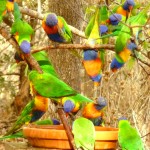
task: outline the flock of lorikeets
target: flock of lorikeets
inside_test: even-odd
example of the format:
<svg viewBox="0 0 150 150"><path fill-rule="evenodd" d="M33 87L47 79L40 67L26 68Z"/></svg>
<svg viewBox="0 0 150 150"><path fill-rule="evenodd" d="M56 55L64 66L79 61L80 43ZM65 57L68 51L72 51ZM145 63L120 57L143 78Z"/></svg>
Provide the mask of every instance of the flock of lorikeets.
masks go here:
<svg viewBox="0 0 150 150"><path fill-rule="evenodd" d="M30 83L30 90L33 98L25 107L13 126L1 139L23 136L21 128L25 123L46 124L60 124L60 122L55 119L42 121L38 121L48 109L48 103L50 99L62 105L63 108L66 114L71 114L75 115L82 107L81 115L83 116L78 120L76 119L73 124L73 130L76 146L85 149L90 150L94 149L94 141L93 136L86 138L87 134L92 135L93 127L90 125L103 126L104 124L103 116L104 114L103 110L107 104L107 101L102 97L97 98L97 102L94 102L90 99L80 94L60 79L50 61L45 51L40 51L32 55L40 66L43 72L41 75L37 70L30 69L28 75ZM118 6L110 13L106 6L97 7L93 16L90 18L85 30L85 34L87 38L87 43L91 45L100 44L108 44L108 38L114 36L115 42L115 55L111 63L110 67L113 72L122 67L129 59L131 55L137 47L139 37L138 34L142 30L142 26L146 24L147 20L147 11L150 7L150 3L141 11L136 15L132 15L132 9L136 6L134 0L126 0L122 5ZM17 3L12 0L0 0L0 21L2 21L4 16L7 14L7 11L13 11L14 17L14 21L12 25L11 32L18 44L22 52L20 53L16 52L15 56L16 62L24 61L23 55L28 55L31 51L31 46L30 42L34 31L30 25L25 21L23 20ZM72 43L73 40L71 31L67 23L64 18L53 13L46 13L42 22L42 27L50 40L59 43ZM83 49L83 65L87 73L97 87L100 83L102 76L102 70L105 59L105 49ZM125 150L143 150L144 148L143 144L138 132L129 123L126 118L123 117L119 119L119 134L118 138L120 146ZM79 124L85 128L80 129ZM86 122L87 118L90 123Z"/></svg>

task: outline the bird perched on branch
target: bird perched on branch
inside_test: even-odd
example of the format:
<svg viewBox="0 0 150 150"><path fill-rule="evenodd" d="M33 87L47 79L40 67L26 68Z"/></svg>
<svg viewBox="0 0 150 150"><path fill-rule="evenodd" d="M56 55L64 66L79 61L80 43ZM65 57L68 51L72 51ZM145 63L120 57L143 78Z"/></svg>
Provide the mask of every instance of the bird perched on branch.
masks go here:
<svg viewBox="0 0 150 150"><path fill-rule="evenodd" d="M135 4L134 0L126 0L122 5L118 7L114 10L116 14L117 13L123 15L127 20L129 16L130 15L132 10L135 5Z"/></svg>
<svg viewBox="0 0 150 150"><path fill-rule="evenodd" d="M14 19L15 17L14 21L15 20L13 24L11 29L11 33L14 37L19 45L20 48L24 54L26 54L30 53L31 47L30 43L31 39L32 34L33 36L34 31L30 25L26 22L21 19L21 16L19 8L17 3L14 3Z"/></svg>
<svg viewBox="0 0 150 150"><path fill-rule="evenodd" d="M125 117L121 117L119 120L119 123L118 128L119 126L118 138L119 144L123 150L144 150L144 146L141 138L137 130L131 126L129 122Z"/></svg>
<svg viewBox="0 0 150 150"><path fill-rule="evenodd" d="M82 116L91 120L94 124L95 125L100 125L100 123L104 122L102 121L103 119L104 113L103 108L106 107L107 103L105 99L103 97L99 97L96 103L95 102L91 102L84 106L86 107L83 108L82 115Z"/></svg>
<svg viewBox="0 0 150 150"><path fill-rule="evenodd" d="M125 25L123 25L121 30L116 40L115 46L115 50L116 52L115 57L112 61L110 66L113 72L114 72L118 69L122 67L129 59L131 54L134 54L134 50L137 48L138 38L139 31L141 30L141 26L145 25L145 22L146 24L148 18L147 13L148 10L150 6L150 4L148 4L140 13L135 16L130 17L127 21L128 25L129 23L131 27L134 26L138 26L136 27L131 29L127 26Z"/></svg>
<svg viewBox="0 0 150 150"><path fill-rule="evenodd" d="M83 65L87 73L94 83L95 86L98 86L101 80L102 64L103 66L102 56L101 58L102 51L100 51L92 49L88 49L83 51ZM85 30L85 34L87 37L88 38L87 43L91 45L100 44L102 43L102 40L100 38L101 34L105 34L106 33L108 28L107 27L106 25L98 25L100 24L99 19L100 15L100 11L99 8L97 8L94 15L91 18Z"/></svg>
<svg viewBox="0 0 150 150"><path fill-rule="evenodd" d="M21 128L21 125L20 128L17 129L16 127L16 131L15 129L12 133L8 134L7 132L8 135L4 135L3 137L0 137L0 140L8 139L21 138L25 138L23 134L23 132ZM60 123L60 121L56 119L45 119L47 120L42 120L34 122L34 125L59 125Z"/></svg>
<svg viewBox="0 0 150 150"><path fill-rule="evenodd" d="M63 17L59 16L58 16L54 13L47 13L44 18L42 22L42 26L47 35L49 39L55 42L62 43L71 43L72 41L72 34L70 29L67 23Z"/></svg>
<svg viewBox="0 0 150 150"><path fill-rule="evenodd" d="M133 41L129 41L126 47L121 51L117 53L116 53L115 57L112 61L110 67L113 72L115 72L119 69L124 66L125 63L129 60L130 56L133 52L133 49L134 51L137 47L137 45L133 42L135 41L131 42Z"/></svg>

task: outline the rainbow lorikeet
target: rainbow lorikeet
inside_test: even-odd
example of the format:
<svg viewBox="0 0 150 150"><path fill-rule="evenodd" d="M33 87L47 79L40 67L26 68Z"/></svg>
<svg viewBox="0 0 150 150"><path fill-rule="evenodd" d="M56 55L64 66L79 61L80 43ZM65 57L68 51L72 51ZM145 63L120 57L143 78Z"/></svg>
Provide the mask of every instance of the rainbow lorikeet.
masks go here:
<svg viewBox="0 0 150 150"><path fill-rule="evenodd" d="M95 135L96 137L95 130L93 123L89 120L85 118L81 117L77 119L73 122L72 131L72 132L74 136L74 142L77 148L77 149L90 150L94 150L95 140Z"/></svg>
<svg viewBox="0 0 150 150"><path fill-rule="evenodd" d="M123 15L126 19L128 18L132 10L135 5L135 4L134 0L127 0L123 3L124 4L118 7L117 8L115 11L115 13Z"/></svg>
<svg viewBox="0 0 150 150"><path fill-rule="evenodd" d="M47 13L44 18L42 22L42 26L47 35L49 39L55 42L62 43L71 43L72 41L72 34L70 29L67 23L63 17L59 16L58 16L54 13Z"/></svg>
<svg viewBox="0 0 150 150"><path fill-rule="evenodd" d="M130 56L137 47L136 43L138 43L138 34L141 29L140 25L141 26L142 26L146 23L148 18L147 16L147 12L150 6L150 4L148 4L140 13L135 16L130 17L127 21L128 24L130 24L130 26L138 26L134 28L133 27L132 32L135 37L135 39L131 39L131 31L129 27L125 25L123 25L119 34L116 41L115 48L116 53L115 57L112 61L111 66L112 71L114 71L114 72L118 69L122 67L125 63L126 62L129 60Z"/></svg>
<svg viewBox="0 0 150 150"><path fill-rule="evenodd" d="M124 64L128 61L130 56L133 52L133 49L134 51L137 47L137 45L133 42L129 42L131 43L128 43L126 47L120 52L117 54L116 55L114 59L112 61L110 67L113 72L115 72L119 69L124 66Z"/></svg>
<svg viewBox="0 0 150 150"><path fill-rule="evenodd" d="M90 119L101 117L103 117L103 113L104 114L102 110L107 104L106 100L102 97L100 97L99 99L98 97L97 103L93 102L91 102L84 106L86 107L83 108L82 115L84 117Z"/></svg>
<svg viewBox="0 0 150 150"><path fill-rule="evenodd" d="M93 50L84 50L83 55L83 65L86 71L90 78L94 81L94 85L99 85L100 79L101 81L102 74L101 76L102 61L100 58L100 56L99 51Z"/></svg>
<svg viewBox="0 0 150 150"><path fill-rule="evenodd" d="M144 146L141 138L137 130L131 126L129 122L125 117L121 117L119 120L119 122L118 129L119 127L118 137L119 145L121 146L122 150L144 150Z"/></svg>
<svg viewBox="0 0 150 150"><path fill-rule="evenodd" d="M14 129L14 132L8 135L5 135L1 137L0 136L0 140L8 139L21 138L25 138L25 137L21 128L17 128L19 129L16 131ZM44 119L46 120L41 120L34 122L34 125L59 125L60 123L60 121L56 119Z"/></svg>
<svg viewBox="0 0 150 150"><path fill-rule="evenodd" d="M101 56L102 56L101 53L103 52L92 49L87 49L83 51L83 65L87 73L94 83L95 86L98 86L101 80L101 75L103 62ZM100 24L99 21L100 11L98 7L95 12L94 16L92 16L85 30L85 35L86 35L88 39L87 43L93 45L97 44L101 44L102 42L102 40L100 38L101 34L105 34L106 33L108 29L106 25L98 25Z"/></svg>
<svg viewBox="0 0 150 150"><path fill-rule="evenodd" d="M11 29L11 33L14 37L18 43L22 52L26 54L30 53L31 46L30 43L32 34L33 36L34 31L30 25L26 22L21 19L21 16L18 5L16 2L14 5L14 16L15 20L13 24Z"/></svg>
<svg viewBox="0 0 150 150"><path fill-rule="evenodd" d="M26 123L31 123L36 121L41 118L48 109L48 107L49 99L41 96L40 95L36 95L33 100L30 101L25 107L21 113L19 117L13 126L4 136L9 135L15 132L19 129L20 129L20 127Z"/></svg>

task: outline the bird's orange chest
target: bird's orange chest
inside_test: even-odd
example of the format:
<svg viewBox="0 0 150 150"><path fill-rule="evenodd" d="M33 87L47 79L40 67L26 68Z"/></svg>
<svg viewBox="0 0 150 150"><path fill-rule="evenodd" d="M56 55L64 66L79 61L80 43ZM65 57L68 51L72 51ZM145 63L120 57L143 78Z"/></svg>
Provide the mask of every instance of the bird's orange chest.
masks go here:
<svg viewBox="0 0 150 150"><path fill-rule="evenodd" d="M63 24L61 20L58 20L58 24L52 27L47 26L45 22L45 20L42 21L42 26L46 33L49 34L54 34L59 32L60 31L58 30L63 28Z"/></svg>

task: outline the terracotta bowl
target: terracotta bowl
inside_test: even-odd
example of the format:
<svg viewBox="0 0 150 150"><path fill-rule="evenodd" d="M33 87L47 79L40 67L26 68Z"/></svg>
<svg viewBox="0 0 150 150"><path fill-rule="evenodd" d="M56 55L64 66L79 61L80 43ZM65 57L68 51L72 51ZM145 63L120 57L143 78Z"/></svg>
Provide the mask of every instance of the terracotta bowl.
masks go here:
<svg viewBox="0 0 150 150"><path fill-rule="evenodd" d="M23 130L24 135L28 140L28 141L32 146L39 147L47 148L66 149L71 149L71 147L69 143L68 138L64 129L63 125L37 125L39 126L24 127ZM103 127L97 127L99 126L95 127L96 131L96 135L95 150L116 149L117 147L118 134L118 130L117 128Z"/></svg>

